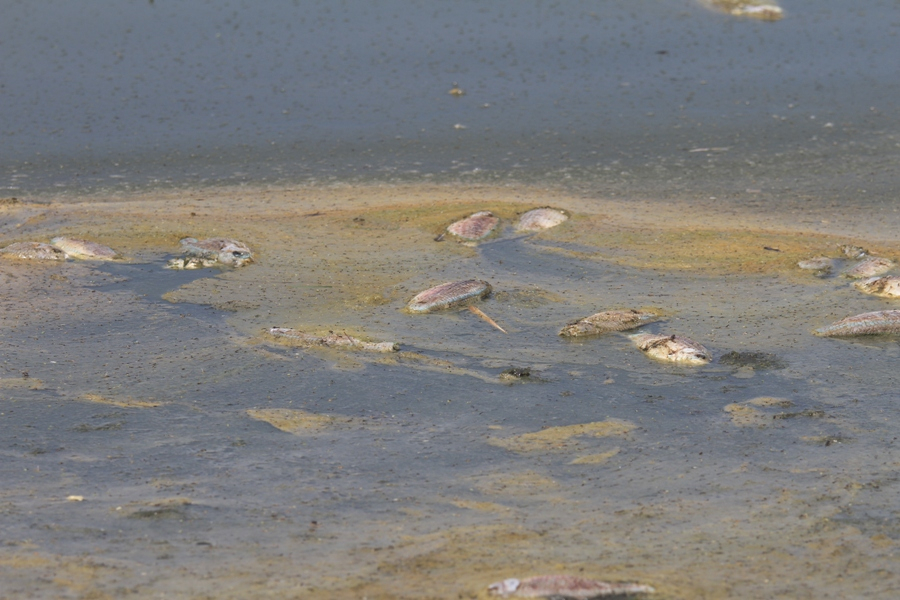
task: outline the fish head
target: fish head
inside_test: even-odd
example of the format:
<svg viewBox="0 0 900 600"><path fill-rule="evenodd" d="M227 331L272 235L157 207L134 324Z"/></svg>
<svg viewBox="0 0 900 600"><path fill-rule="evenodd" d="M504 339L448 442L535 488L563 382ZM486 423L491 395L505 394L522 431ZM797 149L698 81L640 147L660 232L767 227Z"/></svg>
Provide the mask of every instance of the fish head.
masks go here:
<svg viewBox="0 0 900 600"><path fill-rule="evenodd" d="M520 580L515 578L509 578L502 581L489 585L488 590L489 594L505 596L514 593L520 586Z"/></svg>

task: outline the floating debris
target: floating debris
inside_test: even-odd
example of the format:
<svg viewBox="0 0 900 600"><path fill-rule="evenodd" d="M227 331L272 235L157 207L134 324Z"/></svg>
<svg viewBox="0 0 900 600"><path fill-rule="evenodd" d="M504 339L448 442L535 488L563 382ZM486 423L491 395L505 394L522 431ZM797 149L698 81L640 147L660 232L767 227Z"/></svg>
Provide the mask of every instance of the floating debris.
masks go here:
<svg viewBox="0 0 900 600"><path fill-rule="evenodd" d="M815 330L816 335L827 337L837 337L900 333L900 310L885 310L865 313L844 318L828 326Z"/></svg>
<svg viewBox="0 0 900 600"><path fill-rule="evenodd" d="M336 348L344 348L378 352L393 352L399 350L399 345L392 342L366 342L345 334L336 334L332 332L325 336L319 336L303 332L295 329L274 327L268 330L272 336L288 340L296 345L304 347L313 347L320 346Z"/></svg>
<svg viewBox="0 0 900 600"><path fill-rule="evenodd" d="M710 8L736 16L745 17L751 17L766 21L776 21L783 18L783 9L778 4L763 2L756 0L700 0L701 3Z"/></svg>
<svg viewBox="0 0 900 600"><path fill-rule="evenodd" d="M559 335L569 337L596 335L611 332L633 329L658 320L658 314L648 311L629 309L631 310L615 310L601 312L570 323L560 330Z"/></svg>
<svg viewBox="0 0 900 600"><path fill-rule="evenodd" d="M0 249L0 253L12 258L35 260L53 260L62 261L68 258L67 254L64 251L45 243L33 242L16 242L4 248Z"/></svg>
<svg viewBox="0 0 900 600"><path fill-rule="evenodd" d="M896 276L883 276L879 277L874 277L853 283L855 288L867 294L883 297L895 298L900 296L900 277Z"/></svg>
<svg viewBox="0 0 900 600"><path fill-rule="evenodd" d="M643 333L638 333L629 336L643 352L656 359L697 365L709 363L712 358L710 353L704 346L690 339L674 335L663 335Z"/></svg>
<svg viewBox="0 0 900 600"><path fill-rule="evenodd" d="M86 240L60 236L51 239L51 244L68 255L75 258L94 260L112 260L122 258L116 251L109 247L98 243Z"/></svg>
<svg viewBox="0 0 900 600"><path fill-rule="evenodd" d="M488 588L489 594L504 597L569 599L574 600L589 600L609 596L655 592L654 588L648 585L633 583L611 583L568 575L542 575L527 578L522 580L511 578L492 584Z"/></svg>
<svg viewBox="0 0 900 600"><path fill-rule="evenodd" d="M843 273L844 276L855 279L875 277L885 273L894 267L894 262L888 259L880 257L871 257L860 262Z"/></svg>
<svg viewBox="0 0 900 600"><path fill-rule="evenodd" d="M491 286L487 281L473 280L466 280L454 282L448 282L426 290L415 296L408 304L408 309L413 312L419 312L424 313L456 306L475 299L487 297L493 291Z"/></svg>
<svg viewBox="0 0 900 600"><path fill-rule="evenodd" d="M247 245L235 240L224 238L213 238L202 240L194 238L183 238L181 242L184 257L173 259L168 262L167 268L176 269L192 269L223 265L235 267L240 267L252 261L252 253Z"/></svg>
<svg viewBox="0 0 900 600"><path fill-rule="evenodd" d="M562 223L568 219L567 215L559 210L548 207L545 207L532 210L522 214L516 227L516 231L540 231L554 227Z"/></svg>
<svg viewBox="0 0 900 600"><path fill-rule="evenodd" d="M469 241L476 241L484 238L491 234L499 223L500 219L494 215L489 211L481 211L473 214L466 218L456 222L447 227L447 232L460 238Z"/></svg>
<svg viewBox="0 0 900 600"><path fill-rule="evenodd" d="M798 266L802 269L826 272L830 272L836 267L836 261L831 258L823 256L816 257L798 262Z"/></svg>
<svg viewBox="0 0 900 600"><path fill-rule="evenodd" d="M464 96L466 92L456 83L454 83L452 88L448 92L448 94L453 96L458 97Z"/></svg>

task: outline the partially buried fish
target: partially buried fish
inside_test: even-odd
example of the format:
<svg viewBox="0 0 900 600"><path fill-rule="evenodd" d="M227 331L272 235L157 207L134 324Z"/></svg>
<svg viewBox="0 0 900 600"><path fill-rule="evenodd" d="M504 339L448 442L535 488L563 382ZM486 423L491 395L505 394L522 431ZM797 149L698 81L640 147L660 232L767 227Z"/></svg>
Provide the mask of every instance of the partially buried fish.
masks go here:
<svg viewBox="0 0 900 600"><path fill-rule="evenodd" d="M274 327L268 330L273 337L281 338L303 347L314 347L318 346L353 349L378 352L392 352L398 350L398 344L391 342L366 342L345 334L330 333L324 336L309 334L295 329Z"/></svg>
<svg viewBox="0 0 900 600"><path fill-rule="evenodd" d="M466 218L456 222L447 227L447 232L464 240L471 241L481 240L491 234L499 223L500 219L494 215L489 211L481 211L473 214Z"/></svg>
<svg viewBox="0 0 900 600"><path fill-rule="evenodd" d="M873 277L860 281L854 282L854 287L865 293L877 296L895 298L900 296L900 277L896 276L882 276L880 277Z"/></svg>
<svg viewBox="0 0 900 600"><path fill-rule="evenodd" d="M861 335L893 334L900 333L900 310L885 310L865 313L844 318L828 326L815 330L816 335L827 337L841 337Z"/></svg>
<svg viewBox="0 0 900 600"><path fill-rule="evenodd" d="M664 335L644 333L636 333L628 336L637 346L641 350L649 356L656 359L676 362L693 365L708 364L712 358L711 353L702 345L688 338L674 335Z"/></svg>
<svg viewBox="0 0 900 600"><path fill-rule="evenodd" d="M185 238L180 241L182 247L183 257L172 259L167 263L167 268L176 269L194 269L215 266L223 266L240 267L252 261L252 253L247 245L236 240L224 238L212 238L201 240L194 238Z"/></svg>
<svg viewBox="0 0 900 600"><path fill-rule="evenodd" d="M888 259L880 257L871 257L863 260L847 270L843 274L844 276L855 279L874 277L885 273L894 267L894 262Z"/></svg>
<svg viewBox="0 0 900 600"><path fill-rule="evenodd" d="M61 250L71 257L90 260L112 260L121 258L119 254L110 247L94 242L86 240L61 236L51 239L51 244L55 247Z"/></svg>
<svg viewBox="0 0 900 600"><path fill-rule="evenodd" d="M488 282L477 280L463 280L465 281L448 282L423 291L410 300L407 306L411 312L425 313L461 305L473 300L486 297L491 293L492 287Z"/></svg>
<svg viewBox="0 0 900 600"><path fill-rule="evenodd" d="M541 575L520 580L515 578L511 578L492 584L488 588L488 593L493 596L523 598L536 598L576 600L588 600L600 598L607 596L623 596L640 593L651 593L655 591L652 586L634 583L611 583L568 575Z"/></svg>
<svg viewBox="0 0 900 600"><path fill-rule="evenodd" d="M554 227L562 223L568 219L567 215L559 210L548 207L545 207L532 210L522 214L516 226L516 230L521 231L540 231Z"/></svg>
<svg viewBox="0 0 900 600"><path fill-rule="evenodd" d="M653 312L630 309L632 310L614 310L601 312L570 323L561 329L559 335L567 337L573 337L597 335L609 332L629 330L656 321L659 317Z"/></svg>
<svg viewBox="0 0 900 600"><path fill-rule="evenodd" d="M8 257L31 260L48 260L63 261L67 259L67 255L64 251L45 243L35 242L17 242L0 249L0 253Z"/></svg>

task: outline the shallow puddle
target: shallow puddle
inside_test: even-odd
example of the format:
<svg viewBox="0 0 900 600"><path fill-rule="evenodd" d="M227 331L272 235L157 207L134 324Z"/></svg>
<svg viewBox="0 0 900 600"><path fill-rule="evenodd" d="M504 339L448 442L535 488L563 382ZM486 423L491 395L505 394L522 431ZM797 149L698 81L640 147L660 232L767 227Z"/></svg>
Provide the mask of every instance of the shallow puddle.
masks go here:
<svg viewBox="0 0 900 600"><path fill-rule="evenodd" d="M500 579L555 572L654 585L658 598L776 598L881 597L896 584L896 438L897 340L891 337L836 340L812 336L813 329L848 314L890 306L891 301L862 295L842 277L818 277L795 267L795 261L852 241L824 232L773 230L758 224L740 234L710 225L714 210L694 229L690 210L677 221L616 213L616 204L536 190L469 189L464 203L453 188L402 186L238 191L222 189L204 195L202 216L189 196L181 204L153 195L5 207L20 240L48 238L60 229L111 245L127 255L121 263L0 261L4 286L0 386L5 472L0 511L7 523L0 570L11 594L94 596L373 598L484 598L487 585ZM614 308L654 308L663 318L641 330L690 336L713 351L713 363L691 368L650 361L621 333L571 339L557 335L566 322ZM162 266L184 236L233 236L251 245L256 262L236 270L169 271ZM495 293L477 305L509 332L503 334L463 308L413 316L403 309L413 295L440 282L471 278L491 281ZM395 354L291 347L264 335L274 325L322 334L332 331L401 345ZM435 239L444 226L480 207L503 218L498 236L473 246ZM517 213L551 203L574 217L543 234L518 234L510 226ZM893 248L886 234L867 243L889 255ZM233 194L251 199L234 208Z"/></svg>

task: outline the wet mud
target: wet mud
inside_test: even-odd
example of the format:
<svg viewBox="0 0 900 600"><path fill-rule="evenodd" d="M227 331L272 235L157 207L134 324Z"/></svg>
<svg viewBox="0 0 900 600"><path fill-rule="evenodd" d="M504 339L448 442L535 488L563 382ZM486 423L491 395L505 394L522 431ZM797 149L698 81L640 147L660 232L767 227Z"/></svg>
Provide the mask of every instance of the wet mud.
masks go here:
<svg viewBox="0 0 900 600"><path fill-rule="evenodd" d="M861 244L883 256L900 256L890 221L875 213L848 225L845 236L831 223L772 224L768 216L694 200L630 203L548 189L410 185L215 189L109 197L20 199L2 207L4 244L68 235L110 245L126 257L117 263L58 262L39 264L0 260L0 403L4 481L0 502L4 531L0 575L9 597L358 598L486 598L490 582L559 572L604 581L639 581L655 588L654 598L804 598L887 597L900 585L895 401L900 349L894 336L839 339L816 338L812 331L849 313L890 309L894 300L861 295L844 277L822 278L796 267L799 260L833 252L838 244ZM662 317L645 332L677 331L701 342L719 359L692 369L649 360L621 333L565 340L557 332L568 322L599 311L653 306ZM478 305L509 332L506 336L465 309L410 316L403 308L415 294L444 281L488 280L495 291ZM164 270L183 237L241 239L253 250L254 262L239 269ZM265 334L273 326L397 341L401 351L388 355L276 344ZM486 209L502 219L497 234L475 246L435 239L452 221ZM513 228L520 213L550 204L571 218L546 232L520 233ZM527 385L501 378L512 369L531 374Z"/></svg>

